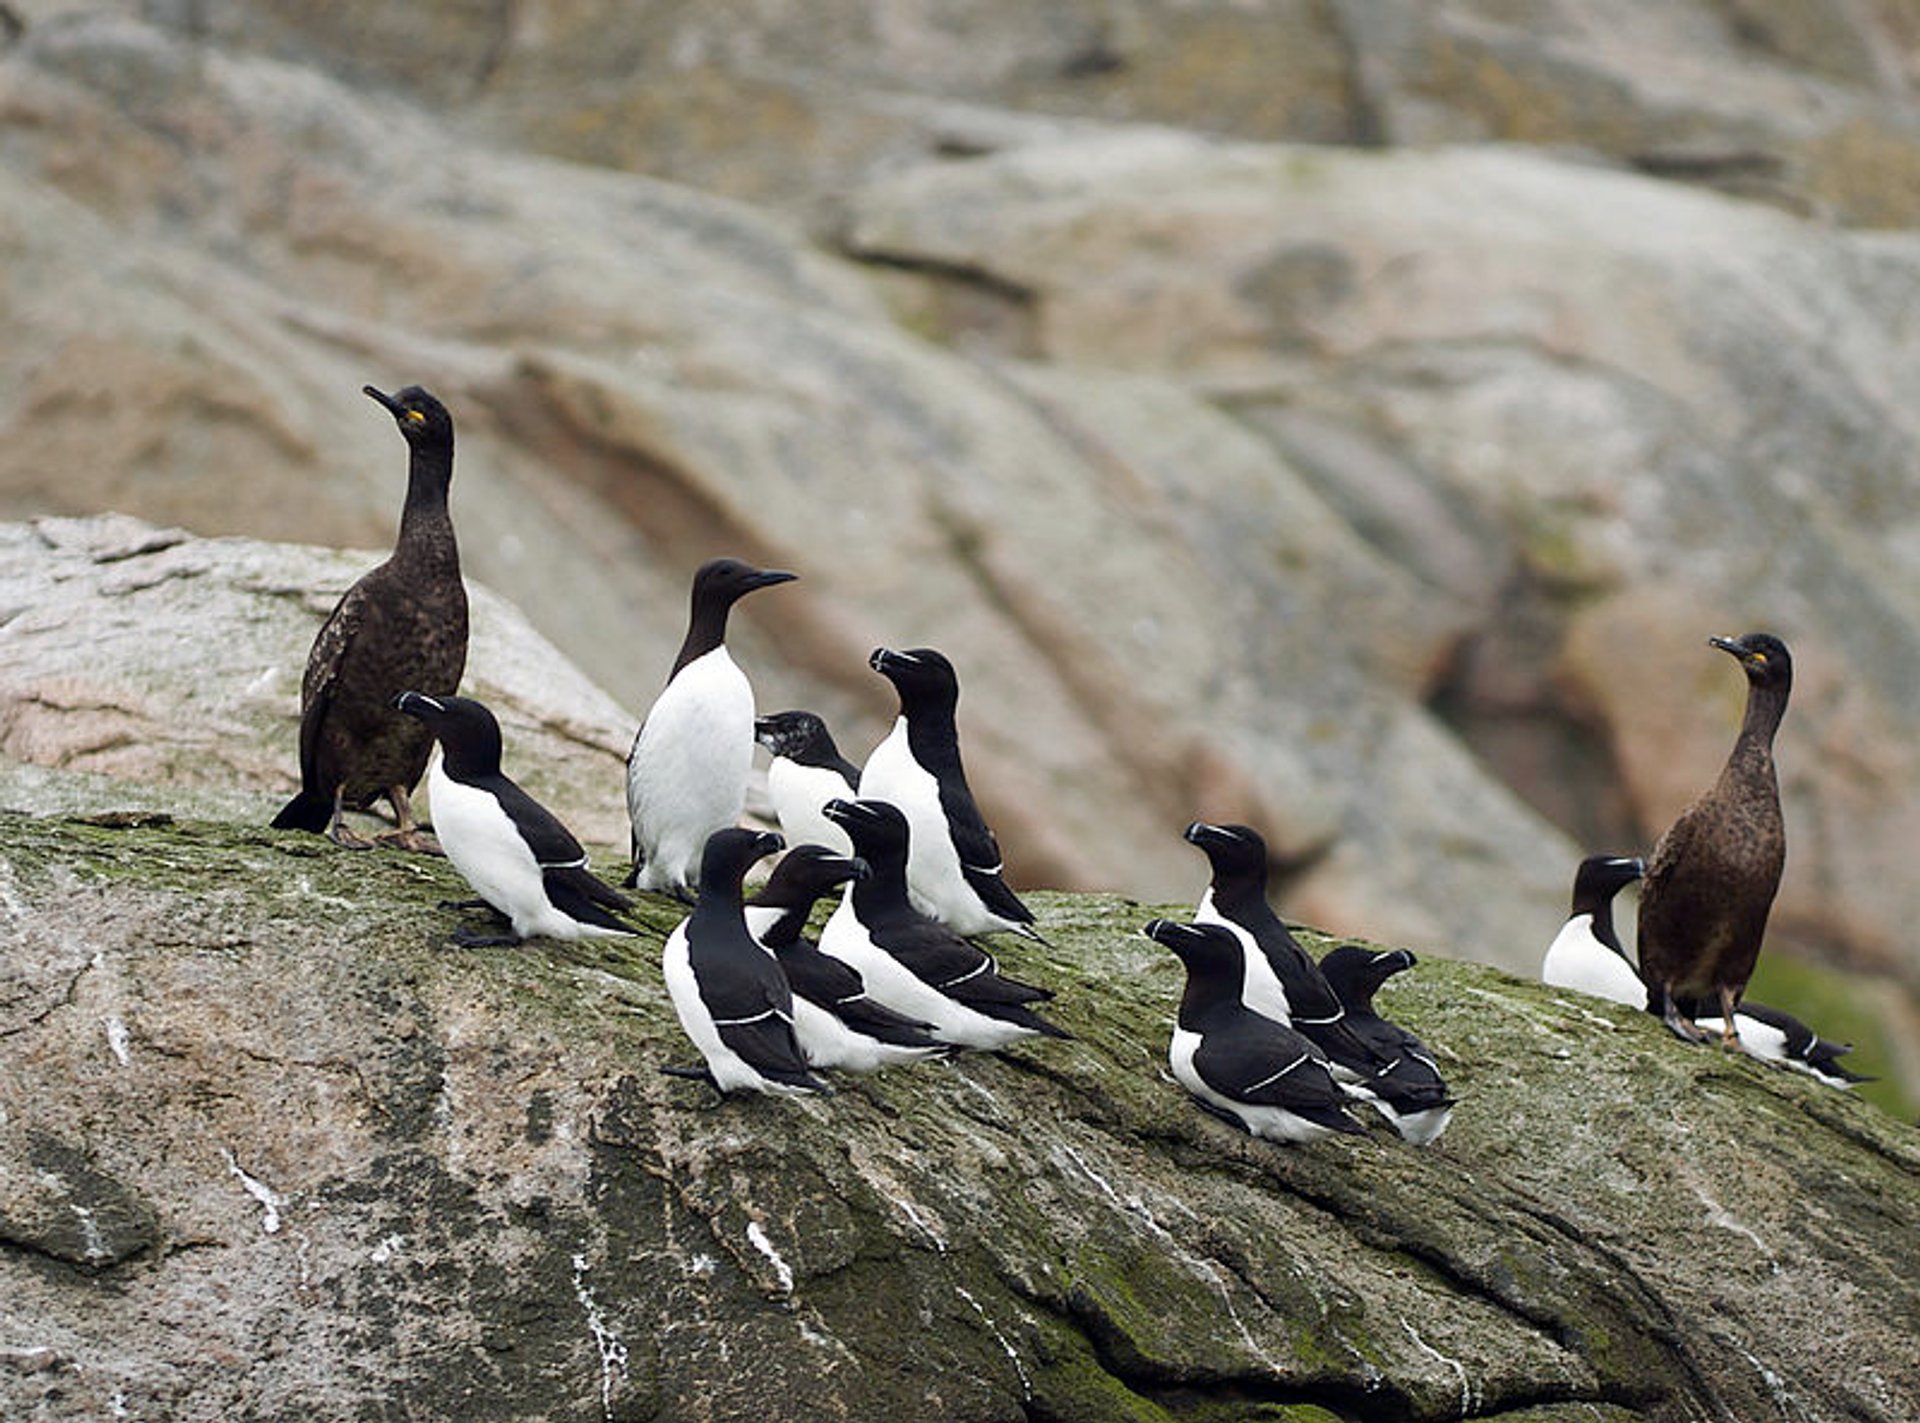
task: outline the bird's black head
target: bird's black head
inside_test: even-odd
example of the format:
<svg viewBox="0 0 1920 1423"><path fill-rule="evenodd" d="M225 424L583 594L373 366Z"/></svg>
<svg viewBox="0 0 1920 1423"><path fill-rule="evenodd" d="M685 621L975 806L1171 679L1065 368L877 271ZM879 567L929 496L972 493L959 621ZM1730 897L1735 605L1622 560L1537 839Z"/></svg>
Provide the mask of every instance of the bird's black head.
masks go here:
<svg viewBox="0 0 1920 1423"><path fill-rule="evenodd" d="M1206 853L1216 879L1236 879L1255 878L1264 886L1269 862L1267 847L1259 833L1248 826L1235 824L1218 825L1197 821L1187 827L1183 838Z"/></svg>
<svg viewBox="0 0 1920 1423"><path fill-rule="evenodd" d="M837 798L826 803L821 810L825 817L846 830L858 855L873 865L894 861L904 862L909 845L909 828L905 815L891 803L867 799L849 801Z"/></svg>
<svg viewBox="0 0 1920 1423"><path fill-rule="evenodd" d="M499 771L502 744L500 728L494 714L481 702L460 696L431 696L414 691L400 692L393 704L397 711L421 721L442 744L449 773L462 780L472 774L490 774Z"/></svg>
<svg viewBox="0 0 1920 1423"><path fill-rule="evenodd" d="M780 850L785 842L777 833L740 827L729 827L713 832L708 838L703 850L700 874L700 889L703 896L716 889L729 889L736 894L748 869L759 860Z"/></svg>
<svg viewBox="0 0 1920 1423"><path fill-rule="evenodd" d="M1237 937L1225 925L1186 923L1156 918L1143 927L1144 934L1179 956L1190 975L1232 975L1237 979L1242 971L1243 950Z"/></svg>
<svg viewBox="0 0 1920 1423"><path fill-rule="evenodd" d="M823 845L801 844L793 847L778 861L759 897L758 902L800 905L809 904L847 882L868 878L871 871L865 860L841 855Z"/></svg>
<svg viewBox="0 0 1920 1423"><path fill-rule="evenodd" d="M959 692L957 675L950 661L936 650L927 647L896 652L881 646L870 655L870 666L893 684L900 697L902 711L910 715L919 711L951 710L957 703Z"/></svg>
<svg viewBox="0 0 1920 1423"><path fill-rule="evenodd" d="M443 404L433 395L419 386L408 386L391 395L367 384L362 391L389 411L410 446L422 450L451 450L454 437L452 418Z"/></svg>
<svg viewBox="0 0 1920 1423"><path fill-rule="evenodd" d="M791 760L803 765L826 765L838 757L838 751L822 718L806 710L788 710L759 717L755 723L755 740L773 755Z"/></svg>
<svg viewBox="0 0 1920 1423"><path fill-rule="evenodd" d="M1373 950L1360 945L1339 945L1320 959L1321 971L1343 1005L1357 1010L1370 1008L1374 993L1386 979L1416 965L1416 956L1409 950Z"/></svg>
<svg viewBox="0 0 1920 1423"><path fill-rule="evenodd" d="M1785 690L1792 686L1792 660L1787 647L1781 639L1767 632L1753 632L1737 638L1712 637L1709 644L1737 657L1749 681L1754 686Z"/></svg>
<svg viewBox="0 0 1920 1423"><path fill-rule="evenodd" d="M717 558L704 563L695 573L692 586L692 598L696 609L703 604L726 607L752 591L797 579L798 575L784 571L758 568L734 558Z"/></svg>
<svg viewBox="0 0 1920 1423"><path fill-rule="evenodd" d="M1577 869L1573 890L1572 909L1574 913L1592 913L1609 902L1620 889L1642 877L1645 869L1644 862L1636 857L1594 856L1583 860Z"/></svg>

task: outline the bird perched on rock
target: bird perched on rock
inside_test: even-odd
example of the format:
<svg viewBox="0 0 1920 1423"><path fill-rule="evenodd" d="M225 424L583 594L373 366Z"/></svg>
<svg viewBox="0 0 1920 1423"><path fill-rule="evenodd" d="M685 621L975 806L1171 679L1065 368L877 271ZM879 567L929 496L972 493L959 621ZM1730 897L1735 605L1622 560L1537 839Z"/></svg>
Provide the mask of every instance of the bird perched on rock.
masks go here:
<svg viewBox="0 0 1920 1423"><path fill-rule="evenodd" d="M683 1028L704 1057L704 1069L667 1068L672 1075L706 1077L723 1093L746 1090L782 1095L832 1091L827 1083L812 1073L794 1034L793 994L775 958L748 932L742 905L742 879L752 864L783 847L779 835L728 826L710 835L702 852L696 907L670 934L663 953L663 970L671 1000Z"/></svg>
<svg viewBox="0 0 1920 1423"><path fill-rule="evenodd" d="M901 1015L870 998L860 974L848 964L823 952L803 933L812 909L819 898L869 874L865 861L840 855L818 844L794 845L777 863L766 884L745 907L749 932L774 955L793 989L795 1034L804 1056L814 1067L869 1071L946 1052L948 1047L930 1035L933 1025Z"/></svg>
<svg viewBox="0 0 1920 1423"><path fill-rule="evenodd" d="M1734 1012L1755 964L1785 861L1785 836L1772 745L1787 706L1792 682L1792 662L1786 645L1770 633L1758 632L1735 638L1712 637L1711 645L1737 658L1748 680L1744 720L1728 760L1714 786L1687 807L1659 840L1647 862L1637 924L1640 972L1650 991L1648 1007L1684 1040L1699 1042L1709 1037L1682 1013L1681 1000L1705 998L1720 1003L1724 1044L1738 1045Z"/></svg>
<svg viewBox="0 0 1920 1423"><path fill-rule="evenodd" d="M894 684L901 706L892 732L869 754L858 787L863 798L888 802L901 809L911 829L911 856L907 871L909 893L918 909L965 935L1011 930L1035 939L1034 916L1004 881L1001 852L969 789L960 754L955 716L960 687L952 663L936 650L925 648L899 652L880 647L871 654L870 665Z"/></svg>
<svg viewBox="0 0 1920 1423"><path fill-rule="evenodd" d="M1417 1146L1436 1141L1449 1124L1454 1102L1432 1054L1415 1034L1379 1014L1373 1002L1377 990L1390 976L1415 966L1416 957L1408 950L1373 950L1357 945L1342 945L1328 952L1320 961L1321 971L1347 1011L1347 1025L1380 1056L1388 1059L1388 1065L1363 1080L1375 1106L1403 1139Z"/></svg>
<svg viewBox="0 0 1920 1423"><path fill-rule="evenodd" d="M1619 889L1643 876L1644 862L1635 857L1595 856L1584 859L1576 870L1569 917L1548 948L1541 965L1541 980L1550 985L1569 988L1641 1010L1647 1006L1647 988L1621 943L1613 923L1612 903Z"/></svg>
<svg viewBox="0 0 1920 1423"><path fill-rule="evenodd" d="M1837 1060L1853 1050L1851 1044L1840 1044L1819 1037L1808 1025L1787 1012L1744 1000L1734 1014L1734 1026L1742 1048L1758 1059L1806 1073L1826 1085L1844 1090L1873 1078L1852 1072ZM1696 1025L1708 1032L1724 1031L1724 1024L1711 1013L1710 1004L1695 1005Z"/></svg>
<svg viewBox="0 0 1920 1423"><path fill-rule="evenodd" d="M569 940L635 932L610 911L632 907L627 899L588 871L585 851L563 824L501 771L502 741L497 719L482 702L457 696L430 696L411 690L399 694L394 707L440 741L442 753L429 774L429 791L434 821L444 852L485 903L511 922L511 933L487 935L461 928L453 937L464 946L507 944L538 936Z"/></svg>
<svg viewBox="0 0 1920 1423"><path fill-rule="evenodd" d="M725 648L727 618L736 601L750 592L795 579L793 573L759 569L729 557L703 563L693 579L689 625L666 686L647 713L628 757L627 799L632 829L633 869L625 883L687 899L709 835L734 825L742 814L754 747L754 706L751 686Z"/></svg>
<svg viewBox="0 0 1920 1423"><path fill-rule="evenodd" d="M783 834L791 845L817 844L850 856L851 844L843 830L825 818L821 808L830 800L856 798L861 772L840 753L823 719L809 710L788 710L761 717L754 724L755 739L772 755L766 785Z"/></svg>
<svg viewBox="0 0 1920 1423"><path fill-rule="evenodd" d="M1183 837L1203 851L1211 864L1211 881L1195 911L1196 922L1220 924L1231 931L1243 948L1247 961L1241 980L1243 1001L1248 1008L1294 1028L1324 1052L1338 1075L1365 1078L1387 1066L1387 1060L1374 1052L1346 1023L1346 1010L1314 961L1267 902L1268 852L1263 838L1250 827L1193 822Z"/></svg>
<svg viewBox="0 0 1920 1423"><path fill-rule="evenodd" d="M1365 1129L1344 1110L1347 1097L1309 1041L1274 1018L1248 1009L1242 999L1247 957L1233 932L1220 924L1182 924L1157 918L1145 926L1145 934L1176 954L1186 967L1186 982L1169 1048L1169 1064L1175 1078L1205 1109L1256 1136L1287 1143L1309 1142L1337 1133L1360 1133Z"/></svg>
<svg viewBox="0 0 1920 1423"><path fill-rule="evenodd" d="M404 848L432 851L436 846L416 825L409 798L425 768L433 737L418 723L396 714L393 700L405 689L436 696L456 693L464 670L468 637L468 607L447 500L454 455L454 423L440 400L416 385L390 396L369 385L363 392L390 411L409 447L409 481L396 542L388 559L362 576L345 593L315 636L303 680L299 751L301 789L272 820L272 827L324 833L343 847L365 848L371 843L351 831L341 819L344 809L364 809L383 796L393 807L397 827L377 838Z"/></svg>
<svg viewBox="0 0 1920 1423"><path fill-rule="evenodd" d="M829 802L825 813L845 828L871 874L853 882L821 933L820 949L858 970L870 996L909 1018L934 1024L931 1035L943 1043L992 1049L1037 1036L1065 1038L1072 1036L1038 1015L1030 1005L1052 998L1050 991L1003 976L994 958L950 927L919 912L910 901L907 886L910 834L906 817L890 803L865 799Z"/></svg>
<svg viewBox="0 0 1920 1423"><path fill-rule="evenodd" d="M1649 1007L1650 991L1619 941L1612 922L1611 902L1618 889L1642 875L1642 862L1635 858L1602 856L1585 859L1576 872L1572 915L1550 946L1541 968L1544 983L1569 988L1637 1009ZM1742 998L1731 1023L1739 1044L1753 1057L1807 1073L1828 1085L1843 1088L1871 1079L1855 1074L1837 1061L1852 1047L1825 1040L1792 1014ZM1680 1011L1709 1035L1727 1032L1717 998L1682 1001Z"/></svg>

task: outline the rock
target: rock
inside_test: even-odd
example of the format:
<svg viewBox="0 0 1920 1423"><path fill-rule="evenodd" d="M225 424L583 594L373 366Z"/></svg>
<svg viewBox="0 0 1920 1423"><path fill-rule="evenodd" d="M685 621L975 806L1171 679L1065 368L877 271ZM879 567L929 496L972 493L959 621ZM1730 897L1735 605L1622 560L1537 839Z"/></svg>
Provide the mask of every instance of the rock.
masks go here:
<svg viewBox="0 0 1920 1423"><path fill-rule="evenodd" d="M1051 985L1074 1040L896 1070L810 1102L726 1100L655 1070L688 1057L657 973L657 939L460 952L436 903L459 888L446 864L203 819L126 829L0 814L7 962L0 1053L0 1322L0 1402L11 1417L370 1417L390 1409L485 1419L935 1417L953 1421L1375 1416L1555 1420L1791 1416L1905 1420L1920 1403L1911 1334L1920 1292L1902 1251L1920 1196L1920 1134L1859 1101L1792 1074L1675 1043L1651 1018L1463 964L1425 959L1383 1006L1436 1046L1462 1102L1442 1143L1420 1151L1384 1131L1296 1150L1253 1140L1196 1110L1163 1071L1178 968L1137 931L1151 908L1111 897L1038 896L1053 947L1008 946L1009 969ZM93 1251L71 1232L19 1228L21 1184L43 1209L119 1210L125 1232ZM649 903L642 917L657 937L679 911Z"/></svg>
<svg viewBox="0 0 1920 1423"><path fill-rule="evenodd" d="M299 687L312 637L338 597L385 552L336 552L239 540L196 539L123 516L0 526L0 603L7 633L0 643L0 796L7 806L74 811L138 808L177 814L214 812L263 826L298 785ZM466 689L491 705L502 719L509 772L589 841L625 845L623 763L636 724L535 632L511 605L477 585L472 590L472 649Z"/></svg>

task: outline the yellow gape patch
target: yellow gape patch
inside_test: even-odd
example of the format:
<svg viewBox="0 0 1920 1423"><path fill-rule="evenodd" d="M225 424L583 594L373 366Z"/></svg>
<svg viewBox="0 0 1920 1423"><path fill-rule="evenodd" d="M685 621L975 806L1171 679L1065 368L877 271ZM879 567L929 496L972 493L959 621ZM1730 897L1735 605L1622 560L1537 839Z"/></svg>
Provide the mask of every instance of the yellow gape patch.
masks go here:
<svg viewBox="0 0 1920 1423"><path fill-rule="evenodd" d="M405 412L405 417L409 422L418 423L424 422L426 418L425 414L421 410L409 408Z"/></svg>

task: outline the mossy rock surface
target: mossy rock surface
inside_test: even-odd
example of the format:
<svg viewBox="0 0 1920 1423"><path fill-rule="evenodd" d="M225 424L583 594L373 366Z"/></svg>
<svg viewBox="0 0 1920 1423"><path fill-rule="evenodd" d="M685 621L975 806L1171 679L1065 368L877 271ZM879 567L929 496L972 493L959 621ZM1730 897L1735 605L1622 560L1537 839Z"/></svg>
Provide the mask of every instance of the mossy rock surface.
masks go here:
<svg viewBox="0 0 1920 1423"><path fill-rule="evenodd" d="M1251 1139L1196 1110L1167 1076L1163 1056L1180 970L1138 927L1163 908L1109 896L1034 896L1052 947L1004 944L1006 967L1058 990L1052 1014L1077 1037L844 1081L831 1099L725 1099L657 1069L692 1059L658 978L658 942L680 911L649 900L635 941L474 951L448 945L460 884L444 862L221 823L0 815L0 1414L7 1417L612 1419L1193 1420L1909 1419L1920 1414L1920 1286L1910 1265L1920 1201L1920 1131L1806 1078L1675 1043L1648 1017L1433 957L1385 989L1383 1007L1434 1045L1462 1101L1441 1143L1415 1150L1385 1131L1293 1149Z"/></svg>

